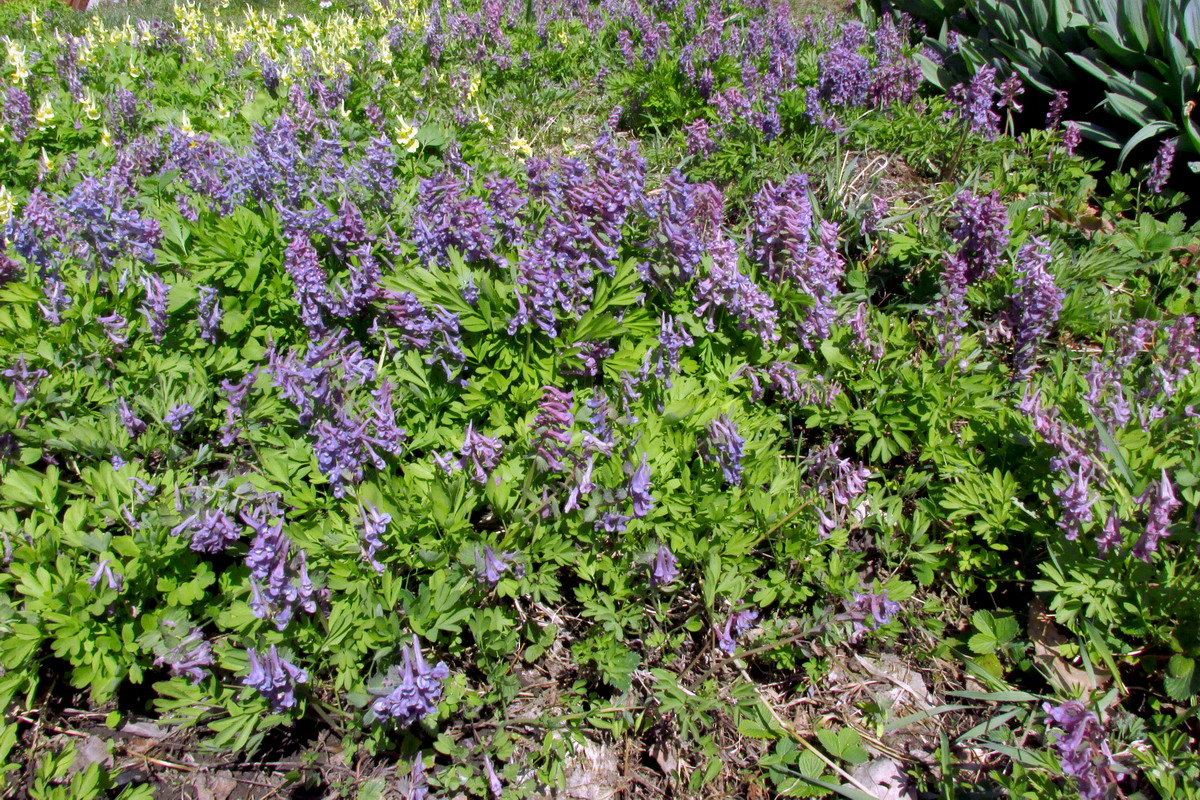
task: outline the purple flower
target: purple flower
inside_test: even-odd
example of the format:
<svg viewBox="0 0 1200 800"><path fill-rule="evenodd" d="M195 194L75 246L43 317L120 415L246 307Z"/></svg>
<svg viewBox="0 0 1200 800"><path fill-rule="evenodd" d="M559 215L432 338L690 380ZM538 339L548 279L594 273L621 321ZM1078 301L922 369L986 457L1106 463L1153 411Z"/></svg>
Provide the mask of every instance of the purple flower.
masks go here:
<svg viewBox="0 0 1200 800"><path fill-rule="evenodd" d="M1073 121L1065 122L1062 138L1064 150L1068 156L1073 156L1081 142L1081 134L1077 123Z"/></svg>
<svg viewBox="0 0 1200 800"><path fill-rule="evenodd" d="M300 321L313 333L324 333L325 325L322 315L322 309L330 308L332 301L327 288L327 276L320 263L320 259L309 238L303 234L295 234L291 240L284 255L284 265L293 280L295 288L292 295L300 308Z"/></svg>
<svg viewBox="0 0 1200 800"><path fill-rule="evenodd" d="M1068 92L1064 90L1055 90L1054 95L1049 105L1045 123L1046 130L1053 130L1057 128L1068 105Z"/></svg>
<svg viewBox="0 0 1200 800"><path fill-rule="evenodd" d="M168 666L172 676L190 678L193 684L197 684L206 676L206 671L213 666L213 656L210 643L204 639L200 629L193 628L188 636L184 638L169 651L155 659L155 666Z"/></svg>
<svg viewBox="0 0 1200 800"><path fill-rule="evenodd" d="M158 275L153 274L143 278L143 283L146 293L146 298L141 309L151 333L156 342L161 342L164 338L167 327L168 304L167 287Z"/></svg>
<svg viewBox="0 0 1200 800"><path fill-rule="evenodd" d="M543 395L536 415L531 427L534 431L535 451L539 466L543 469L555 472L562 471L565 467L563 460L571 443L571 429L575 420L571 409L573 397L571 393L561 391L553 387L543 387Z"/></svg>
<svg viewBox="0 0 1200 800"><path fill-rule="evenodd" d="M30 370L23 355L18 357L12 366L0 373L0 375L12 382L14 389L14 404L19 405L28 401L42 379L48 377L49 372L41 368Z"/></svg>
<svg viewBox="0 0 1200 800"><path fill-rule="evenodd" d="M1150 166L1147 184L1151 191L1157 194L1162 192L1169 178L1176 151L1178 140L1173 138L1162 142Z"/></svg>
<svg viewBox="0 0 1200 800"><path fill-rule="evenodd" d="M1147 507L1147 519L1145 531L1135 544L1132 551L1134 556L1146 562L1150 562L1150 557L1157 549L1159 542L1169 536L1170 517L1181 504L1175 496L1170 478L1164 467L1160 481L1152 482L1135 501Z"/></svg>
<svg viewBox="0 0 1200 800"><path fill-rule="evenodd" d="M194 415L195 410L189 403L181 403L172 407L165 416L163 421L173 433L177 434L181 433L188 420Z"/></svg>
<svg viewBox="0 0 1200 800"><path fill-rule="evenodd" d="M381 330L390 348L392 330L396 331L405 344L427 354L426 364L440 364L447 380L454 380L455 370L467 360L463 348L458 316L440 306L434 306L432 311L428 310L413 293L384 290L381 295L385 301L384 314L380 319L390 327L383 327L378 320L375 325Z"/></svg>
<svg viewBox="0 0 1200 800"><path fill-rule="evenodd" d="M1043 708L1048 717L1047 728L1055 727L1053 744L1064 774L1075 778L1080 796L1083 800L1106 800L1109 796L1112 783L1109 779L1116 764L1113 759L1098 717L1079 701L1068 701L1057 707L1045 702Z"/></svg>
<svg viewBox="0 0 1200 800"><path fill-rule="evenodd" d="M1102 556L1115 549L1119 549L1123 542L1121 521L1117 514L1116 509L1111 509L1101 532L1096 539L1097 547Z"/></svg>
<svg viewBox="0 0 1200 800"><path fill-rule="evenodd" d="M95 591L101 582L104 582L110 590L119 591L123 583L123 576L117 573L114 573L111 567L111 560L107 559L103 559L97 565L92 576L87 581L89 588Z"/></svg>
<svg viewBox="0 0 1200 800"><path fill-rule="evenodd" d="M735 425L725 413L707 424L708 444L707 449L710 455L714 454L726 482L731 485L737 486L741 484L743 467L741 463L744 451L744 440L738 433Z"/></svg>
<svg viewBox="0 0 1200 800"><path fill-rule="evenodd" d="M419 257L427 264L448 265L448 250L453 246L467 263L494 258L495 234L491 216L487 206L481 198L465 195L462 180L447 169L430 179L419 179L416 205L413 214L413 241Z"/></svg>
<svg viewBox="0 0 1200 800"><path fill-rule="evenodd" d="M373 693L384 695L372 703L372 711L381 718L390 718L402 727L408 727L418 721L435 713L442 693L442 682L450 676L446 665L440 662L430 669L421 652L419 641L414 634L411 646L403 645L403 665L398 669L393 667L386 679L384 688Z"/></svg>
<svg viewBox="0 0 1200 800"><path fill-rule="evenodd" d="M717 149L718 145L711 137L710 133L711 129L707 121L702 116L684 126L686 151L688 155L694 155L705 156L710 155Z"/></svg>
<svg viewBox="0 0 1200 800"><path fill-rule="evenodd" d="M498 553L489 546L484 546L481 552L477 547L475 552L476 564L476 579L481 583L485 583L493 589L497 586L503 573L511 569L517 577L522 577L524 573L524 567L517 560L521 553L514 551Z"/></svg>
<svg viewBox="0 0 1200 800"><path fill-rule="evenodd" d="M1071 541L1076 540L1084 525L1092 521L1093 517L1091 508L1096 498L1090 487L1091 469L1083 465L1073 469L1067 469L1068 484L1064 487L1056 487L1054 491L1060 502L1062 514L1059 524L1065 533L1065 538Z"/></svg>
<svg viewBox="0 0 1200 800"><path fill-rule="evenodd" d="M358 505L363 526L363 557L379 575L385 571L385 566L377 559L377 555L385 546L381 538L392 519L391 515L381 511L369 502L363 502Z"/></svg>
<svg viewBox="0 0 1200 800"><path fill-rule="evenodd" d="M846 604L846 611L842 618L854 621L855 634L860 634L867 628L863 623L869 621L871 629L876 629L890 622L893 616L900 611L900 603L888 599L888 590L877 593L854 593L852 601Z"/></svg>
<svg viewBox="0 0 1200 800"><path fill-rule="evenodd" d="M743 609L730 614L727 618L722 628L715 628L718 645L723 651L730 655L734 654L736 650L736 642L744 633L752 628L759 615L757 611L749 609Z"/></svg>
<svg viewBox="0 0 1200 800"><path fill-rule="evenodd" d="M1017 102L1017 97L1025 92L1021 81L1018 75L1014 71L1000 86L999 91L1000 95L1000 99L997 105L1000 108L1008 108L1012 111L1019 112L1023 111L1023 107Z"/></svg>
<svg viewBox="0 0 1200 800"><path fill-rule="evenodd" d="M266 657L262 659L254 648L248 648L247 653L249 672L242 680L243 685L256 690L265 697L272 710L277 713L296 706L295 685L306 683L309 679L306 671L280 657L276 645L272 644Z"/></svg>
<svg viewBox="0 0 1200 800"><path fill-rule="evenodd" d="M490 793L495 800L501 798L503 790L503 786L499 777L496 772L491 759L489 755L484 754L483 758L484 770Z"/></svg>
<svg viewBox="0 0 1200 800"><path fill-rule="evenodd" d="M660 543L654 556L650 571L649 582L651 587L661 587L674 581L679 575L677 559L666 545Z"/></svg>
<svg viewBox="0 0 1200 800"><path fill-rule="evenodd" d="M504 449L503 444L500 440L487 437L475 431L471 421L465 431L460 464L463 469L470 469L472 480L481 485L486 483L493 470L498 466ZM500 480L498 475L495 480L498 485Z"/></svg>
<svg viewBox="0 0 1200 800"><path fill-rule="evenodd" d="M870 65L867 57L857 52L864 38L865 30L861 23L854 22L846 24L841 38L833 48L819 57L818 91L822 100L838 106L854 106L864 104L870 91Z"/></svg>
<svg viewBox="0 0 1200 800"><path fill-rule="evenodd" d="M996 91L995 81L996 71L994 67L983 65L967 85L959 84L951 88L947 96L956 106L960 117L971 132L980 134L990 140L999 133L999 116L993 108Z"/></svg>
<svg viewBox="0 0 1200 800"><path fill-rule="evenodd" d="M952 209L950 235L961 247L959 253L966 266L965 279L969 284L993 274L1009 241L1007 208L1000 201L998 191L993 191L990 195L978 196L969 191L963 191L955 199Z"/></svg>
<svg viewBox="0 0 1200 800"><path fill-rule="evenodd" d="M15 142L19 144L23 141L33 127L34 121L32 105L29 95L23 89L13 86L7 89L0 108L0 122Z"/></svg>
<svg viewBox="0 0 1200 800"><path fill-rule="evenodd" d="M632 503L633 514L634 518L644 518L654 506L654 499L650 493L651 484L647 456L643 453L640 465L633 473L630 480L629 492Z"/></svg>
<svg viewBox="0 0 1200 800"><path fill-rule="evenodd" d="M127 319L115 311L110 314L105 316L97 316L97 320L102 326L106 336L118 350L128 343Z"/></svg>
<svg viewBox="0 0 1200 800"><path fill-rule="evenodd" d="M298 608L312 615L317 612L317 592L307 572L306 554L301 550L294 559L290 557L291 542L283 531L284 511L279 505L279 494L266 494L240 511L240 518L256 532L245 559L250 572L251 596L250 606L255 616L261 619L272 618L278 630L284 630Z"/></svg>
<svg viewBox="0 0 1200 800"><path fill-rule="evenodd" d="M197 316L199 321L201 339L212 345L216 345L223 313L218 290L210 287L198 287L197 291L199 296Z"/></svg>
<svg viewBox="0 0 1200 800"><path fill-rule="evenodd" d="M191 530L190 548L195 551L215 554L223 551L232 543L240 539L241 529L230 515L220 508L215 508L198 511L171 530L173 535L179 535L185 530Z"/></svg>
<svg viewBox="0 0 1200 800"><path fill-rule="evenodd" d="M828 501L823 508L818 505L819 535L822 539L830 535L844 520L855 500L866 492L868 480L872 474L868 467L839 456L839 442L835 440L826 447L820 449L808 459L809 471L817 476L816 492Z"/></svg>
<svg viewBox="0 0 1200 800"><path fill-rule="evenodd" d="M135 416L129 407L126 400L123 396L118 403L118 410L121 421L128 433L131 440L135 440L147 429L147 423Z"/></svg>
<svg viewBox="0 0 1200 800"><path fill-rule="evenodd" d="M1048 269L1051 258L1048 242L1034 237L1029 243L1021 247L1017 257L1018 274L1014 283L1015 292L1010 299L1011 303L1009 318L1014 337L1015 355L1014 360L1015 376L1028 377L1036 368L1036 349L1048 335L1060 313L1065 293L1055 285L1054 278Z"/></svg>

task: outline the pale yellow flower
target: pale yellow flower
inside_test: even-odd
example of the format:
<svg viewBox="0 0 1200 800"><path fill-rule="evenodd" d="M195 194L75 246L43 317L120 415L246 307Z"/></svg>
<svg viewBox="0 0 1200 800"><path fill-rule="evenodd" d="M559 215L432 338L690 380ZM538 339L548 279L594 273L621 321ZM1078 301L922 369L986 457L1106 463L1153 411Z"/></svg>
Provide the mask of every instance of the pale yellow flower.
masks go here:
<svg viewBox="0 0 1200 800"><path fill-rule="evenodd" d="M187 110L182 110L180 116L179 129L188 136L194 136L195 132L191 124L190 119L186 111Z"/></svg>
<svg viewBox="0 0 1200 800"><path fill-rule="evenodd" d="M84 96L83 107L84 113L87 118L93 121L99 120L102 115L92 95L90 90L85 90Z"/></svg>
<svg viewBox="0 0 1200 800"><path fill-rule="evenodd" d="M40 163L44 171L49 172L53 170L53 163L48 156L43 145L41 149Z"/></svg>
<svg viewBox="0 0 1200 800"><path fill-rule="evenodd" d="M419 142L417 138L417 128L401 118L396 133L397 143L409 153L415 153L419 146Z"/></svg>
<svg viewBox="0 0 1200 800"><path fill-rule="evenodd" d="M34 116L39 128L44 129L50 126L55 117L49 96L44 95Z"/></svg>
<svg viewBox="0 0 1200 800"><path fill-rule="evenodd" d="M101 145L104 147L111 147L112 143L111 134L107 127L104 125L101 129Z"/></svg>
<svg viewBox="0 0 1200 800"><path fill-rule="evenodd" d="M16 209L16 202L10 191L4 185L0 185L0 227L6 226L11 219Z"/></svg>
<svg viewBox="0 0 1200 800"><path fill-rule="evenodd" d="M512 150L527 157L531 157L533 153L531 145L523 138L516 134L514 137L510 139L509 145Z"/></svg>

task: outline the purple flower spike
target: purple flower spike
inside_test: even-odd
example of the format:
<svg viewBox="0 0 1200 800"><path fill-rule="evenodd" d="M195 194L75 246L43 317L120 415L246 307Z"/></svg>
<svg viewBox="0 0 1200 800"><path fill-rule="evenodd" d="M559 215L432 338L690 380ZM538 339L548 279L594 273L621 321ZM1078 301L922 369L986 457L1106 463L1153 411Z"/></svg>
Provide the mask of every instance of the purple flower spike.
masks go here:
<svg viewBox="0 0 1200 800"><path fill-rule="evenodd" d="M651 484L647 456L643 453L640 465L633 473L631 477L629 491L632 502L633 516L640 519L646 516L654 506L654 499L650 493Z"/></svg>
<svg viewBox="0 0 1200 800"><path fill-rule="evenodd" d="M19 405L28 401L42 379L48 377L49 372L42 368L30 370L23 355L16 359L13 366L3 371L0 375L12 382L14 389L14 404Z"/></svg>
<svg viewBox="0 0 1200 800"><path fill-rule="evenodd" d="M1036 367L1036 352L1039 345L1049 334L1062 308L1064 292L1055 285L1054 277L1048 270L1051 258L1048 244L1043 240L1035 238L1020 249L1018 256L1018 275L1013 286L1016 290L1011 299L1010 321L1013 331L1015 350L1015 375L1021 377L1028 377Z"/></svg>
<svg viewBox="0 0 1200 800"><path fill-rule="evenodd" d="M986 65L981 67L967 85L959 84L951 88L947 95L956 105L960 116L971 132L980 134L989 139L993 139L999 132L999 116L994 109L994 99L997 91L995 85L996 69Z"/></svg>
<svg viewBox="0 0 1200 800"><path fill-rule="evenodd" d="M571 392L563 392L553 387L543 387L543 395L534 420L531 426L534 430L535 450L539 466L544 465L544 469L554 472L562 471L565 467L563 460L566 456L572 439L570 430L574 422L574 417L571 411L573 396Z"/></svg>
<svg viewBox="0 0 1200 800"><path fill-rule="evenodd" d="M1068 701L1059 706L1044 703L1043 708L1048 717L1047 726L1055 727L1053 746L1058 756L1063 773L1076 779L1078 791L1082 800L1105 800L1109 797L1112 784L1110 779L1117 764L1113 759L1098 716L1079 701Z"/></svg>
<svg viewBox="0 0 1200 800"><path fill-rule="evenodd" d="M149 275L142 280L146 293L146 298L141 309L151 333L156 342L161 342L165 336L168 320L168 306L167 287L158 275Z"/></svg>
<svg viewBox="0 0 1200 800"><path fill-rule="evenodd" d="M1053 130L1057 128L1068 105L1068 93L1064 90L1056 90L1048 108L1045 126L1047 130Z"/></svg>
<svg viewBox="0 0 1200 800"><path fill-rule="evenodd" d="M1076 150L1081 142L1081 133L1077 123L1073 121L1068 121L1064 126L1062 137L1062 141L1065 153L1069 156L1074 156Z"/></svg>
<svg viewBox="0 0 1200 800"><path fill-rule="evenodd" d="M101 582L105 582L109 589L116 591L120 590L123 583L123 576L112 571L110 559L103 559L98 564L93 574L87 581L90 589L95 590Z"/></svg>
<svg viewBox="0 0 1200 800"><path fill-rule="evenodd" d="M213 666L213 656L210 644L204 638L199 628L191 630L190 634L164 655L155 659L155 666L168 666L172 676L190 678L193 684L197 684L204 679L207 670Z"/></svg>
<svg viewBox="0 0 1200 800"><path fill-rule="evenodd" d="M197 316L199 321L201 339L211 345L217 344L217 340L223 315L223 310L220 303L220 296L218 290L210 287L198 287L199 298Z"/></svg>
<svg viewBox="0 0 1200 800"><path fill-rule="evenodd" d="M1140 504L1148 506L1146 529L1134 546L1132 552L1134 556L1148 563L1151 556L1157 549L1159 542L1169 536L1170 516L1181 504L1174 493L1171 481L1165 469L1163 469L1161 480L1151 483L1142 495L1135 499Z"/></svg>
<svg viewBox="0 0 1200 800"><path fill-rule="evenodd" d="M460 466L465 469L470 469L472 480L481 485L486 483L493 470L498 466L504 449L503 444L499 439L490 438L476 432L472 423L468 423L465 433ZM499 484L499 476L494 480Z"/></svg>
<svg viewBox="0 0 1200 800"><path fill-rule="evenodd" d="M195 410L189 403L182 403L174 406L170 409L164 418L164 422L172 432L177 434L181 433L188 420L194 415Z"/></svg>
<svg viewBox="0 0 1200 800"><path fill-rule="evenodd" d="M660 544L654 557L649 580L651 587L661 587L674 581L679 575L677 559L665 544Z"/></svg>
<svg viewBox="0 0 1200 800"><path fill-rule="evenodd" d="M105 316L99 316L95 319L102 325L106 336L118 350L128 343L127 320L121 315L115 312Z"/></svg>
<svg viewBox="0 0 1200 800"><path fill-rule="evenodd" d="M392 520L391 515L381 511L369 502L362 502L359 507L360 514L363 525L363 557L377 573L382 574L386 568L377 558L377 554L385 545L380 537Z"/></svg>
<svg viewBox="0 0 1200 800"><path fill-rule="evenodd" d="M1169 139L1162 142L1151 164L1147 185L1156 194L1161 193L1170 177L1171 169L1175 156L1178 139Z"/></svg>
<svg viewBox="0 0 1200 800"><path fill-rule="evenodd" d="M1120 548L1123 542L1121 521L1114 508L1110 512L1103 527L1101 534L1097 536L1096 543L1099 551L1103 556L1115 549Z"/></svg>
<svg viewBox="0 0 1200 800"><path fill-rule="evenodd" d="M744 439L738 434L736 426L727 415L723 414L716 419L709 422L707 427L709 452L714 453L726 482L731 485L737 486L741 484L743 467L741 462L744 450Z"/></svg>
<svg viewBox="0 0 1200 800"><path fill-rule="evenodd" d="M403 646L403 665L399 670L393 667L385 682L384 695L372 703L372 709L379 717L392 719L401 727L407 727L436 712L438 702L442 693L442 682L450 676L446 665L440 662L430 669L421 652L419 641L414 634L411 646Z"/></svg>
<svg viewBox="0 0 1200 800"><path fill-rule="evenodd" d="M125 427L131 439L135 440L147 429L147 423L136 417L130 409L125 398L120 398L118 406L118 410L121 421Z"/></svg>
<svg viewBox="0 0 1200 800"><path fill-rule="evenodd" d="M483 550L476 549L476 579L481 583L485 583L493 589L497 586L504 572L511 570L518 577L523 577L525 567L516 561L520 554L515 551L498 553L489 546L484 546Z"/></svg>
<svg viewBox="0 0 1200 800"><path fill-rule="evenodd" d="M723 627L716 630L718 646L729 655L733 655L736 650L736 642L744 633L752 628L759 615L757 611L749 609L744 609L735 612L728 617Z"/></svg>
<svg viewBox="0 0 1200 800"><path fill-rule="evenodd" d="M248 649L249 673L242 680L243 685L257 690L266 698L273 711L278 712L296 706L295 685L305 683L309 680L306 671L280 657L275 645L271 645L270 650L265 659L260 657L254 648Z"/></svg>
<svg viewBox="0 0 1200 800"><path fill-rule="evenodd" d="M196 513L171 530L173 535L179 535L186 530L191 530L190 548L194 551L208 553L218 553L224 551L231 543L241 538L241 529L232 517L220 508L206 510Z"/></svg>

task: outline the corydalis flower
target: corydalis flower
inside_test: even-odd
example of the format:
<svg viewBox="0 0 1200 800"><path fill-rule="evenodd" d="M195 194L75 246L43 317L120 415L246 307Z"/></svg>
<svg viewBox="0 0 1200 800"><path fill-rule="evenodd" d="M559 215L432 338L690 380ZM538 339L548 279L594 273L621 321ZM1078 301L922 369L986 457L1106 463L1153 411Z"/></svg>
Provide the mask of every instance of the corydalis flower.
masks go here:
<svg viewBox="0 0 1200 800"><path fill-rule="evenodd" d="M112 561L108 559L103 559L97 565L92 576L87 581L89 588L94 591L103 581L110 590L119 591L123 583L123 576L114 572L111 567Z"/></svg>
<svg viewBox="0 0 1200 800"><path fill-rule="evenodd" d="M990 140L999 133L1000 118L993 108L996 91L995 81L996 69L986 65L981 67L968 84L956 84L946 95L956 106L960 117L971 132L980 134Z"/></svg>
<svg viewBox="0 0 1200 800"><path fill-rule="evenodd" d="M319 333L325 330L322 309L330 308L332 301L327 288L327 276L320 262L319 256L307 235L300 233L291 239L284 256L283 263L293 281L295 287L293 296L300 308L300 321L312 332Z"/></svg>
<svg viewBox="0 0 1200 800"><path fill-rule="evenodd" d="M114 311L110 314L105 316L99 316L95 319L102 325L106 336L118 350L128 343L127 321L126 318Z"/></svg>
<svg viewBox="0 0 1200 800"><path fill-rule="evenodd" d="M146 293L146 297L141 309L151 333L156 342L161 342L165 335L167 327L168 303L166 284L156 275L151 275L143 278L143 283Z"/></svg>
<svg viewBox="0 0 1200 800"><path fill-rule="evenodd" d="M828 499L823 507L817 506L820 539L829 536L844 520L855 500L865 492L871 473L864 465L852 462L847 458L839 457L839 441L832 441L827 448L820 449L810 458L809 468L817 476L816 489L819 495Z"/></svg>
<svg viewBox="0 0 1200 800"><path fill-rule="evenodd" d="M12 383L14 390L14 404L19 405L28 401L42 379L48 377L49 372L41 368L30 370L24 356L19 356L12 366L0 373Z"/></svg>
<svg viewBox="0 0 1200 800"><path fill-rule="evenodd" d="M200 327L200 335L202 340L213 345L217 344L217 339L223 315L223 310L220 304L220 295L216 289L209 287L198 287L198 308L197 315Z"/></svg>
<svg viewBox="0 0 1200 800"><path fill-rule="evenodd" d="M865 30L861 23L854 22L846 24L841 37L835 46L819 57L818 91L820 98L832 104L841 106L862 105L866 100L871 87L870 76L870 64L867 57L857 52L865 38Z"/></svg>
<svg viewBox="0 0 1200 800"><path fill-rule="evenodd" d="M1153 193L1161 193L1165 187L1169 178L1177 147L1177 139L1169 139L1162 142L1150 166L1147 184Z"/></svg>
<svg viewBox="0 0 1200 800"><path fill-rule="evenodd" d="M1047 130L1053 130L1057 128L1068 105L1068 93L1064 90L1056 90L1048 108L1045 126Z"/></svg>
<svg viewBox="0 0 1200 800"><path fill-rule="evenodd" d="M520 554L514 551L498 553L489 546L484 546L481 550L477 548L475 552L476 564L476 578L480 583L484 583L493 588L497 586L504 572L511 570L518 578L524 574L524 567L516 561Z"/></svg>
<svg viewBox="0 0 1200 800"><path fill-rule="evenodd" d="M736 426L725 413L716 419L709 422L707 426L709 454L714 454L726 482L736 486L741 484L743 467L742 462L744 447L744 439L738 434Z"/></svg>
<svg viewBox="0 0 1200 800"><path fill-rule="evenodd" d="M449 677L448 667L440 662L430 669L422 654L418 638L414 634L411 646L403 646L403 663L400 669L393 668L385 682L385 689L374 692L383 695L372 704L373 713L382 718L390 718L402 727L407 727L436 712L437 705L442 693L442 682Z"/></svg>
<svg viewBox="0 0 1200 800"><path fill-rule="evenodd" d="M747 631L751 629L759 616L758 612L750 609L745 609L734 612L727 618L723 627L715 629L718 646L729 655L735 654L737 640Z"/></svg>
<svg viewBox="0 0 1200 800"><path fill-rule="evenodd" d="M477 432L471 421L467 427L461 452L460 468L469 469L473 481L481 485L485 483L492 472L498 465L504 449L503 444L500 440L487 437ZM499 475L495 481L499 485Z"/></svg>
<svg viewBox="0 0 1200 800"><path fill-rule="evenodd" d="M1017 377L1027 377L1036 367L1036 352L1039 345L1048 335L1060 313L1065 293L1054 284L1054 276L1048 271L1051 255L1047 241L1035 238L1020 249L1017 260L1019 272L1015 281L1015 292L1011 299L1010 322L1013 330L1015 350L1014 364Z"/></svg>
<svg viewBox="0 0 1200 800"><path fill-rule="evenodd" d="M629 492L632 504L634 518L644 518L654 506L654 500L650 493L651 484L647 456L643 453L640 465L633 473L630 480Z"/></svg>
<svg viewBox="0 0 1200 800"><path fill-rule="evenodd" d="M1159 542L1169 536L1170 517L1181 504L1175 496L1170 478L1164 467L1160 480L1149 485L1143 494L1136 499L1138 503L1147 506L1147 521L1145 531L1135 544L1132 551L1134 556L1148 563L1151 556L1157 549Z"/></svg>
<svg viewBox="0 0 1200 800"><path fill-rule="evenodd" d="M363 557L377 573L382 574L386 568L377 558L377 553L382 550L385 546L381 538L382 533L386 530L392 519L391 515L381 511L368 501L359 504L360 517L363 525Z"/></svg>
<svg viewBox="0 0 1200 800"><path fill-rule="evenodd" d="M901 608L899 602L888 600L888 590L877 593L854 593L851 601L846 604L846 610L840 618L853 621L854 635L856 639L862 636L869 627L863 623L869 623L870 629L877 629L881 626L887 624Z"/></svg>
<svg viewBox="0 0 1200 800"><path fill-rule="evenodd" d="M262 658L254 648L248 648L247 653L249 672L242 680L243 685L256 690L265 697L272 710L278 712L296 706L295 685L306 683L308 679L307 671L281 658L275 645L271 646L266 658Z"/></svg>
<svg viewBox="0 0 1200 800"><path fill-rule="evenodd" d="M570 430L574 422L574 417L571 411L573 397L571 393L561 391L552 386L543 387L543 395L534 420L531 426L534 432L535 450L539 465L548 471L558 472L565 468L563 460L572 441Z"/></svg>
<svg viewBox="0 0 1200 800"><path fill-rule="evenodd" d="M189 403L181 403L172 407L165 416L163 421L173 433L181 433L188 420L193 416L195 410Z"/></svg>
<svg viewBox="0 0 1200 800"><path fill-rule="evenodd" d="M649 582L652 587L661 587L674 581L679 575L677 560L669 548L664 544L659 544L652 561L650 572Z"/></svg>
<svg viewBox="0 0 1200 800"><path fill-rule="evenodd" d="M1009 241L1007 208L1000 202L998 190L988 195L979 196L969 191L963 191L955 199L952 211L950 236L961 245L960 252L967 267L965 279L969 284L993 274Z"/></svg>
<svg viewBox="0 0 1200 800"><path fill-rule="evenodd" d="M155 666L167 666L172 676L190 678L193 684L197 684L206 676L206 671L213 666L213 656L210 643L205 640L200 629L195 628L172 649L155 659Z"/></svg>
<svg viewBox="0 0 1200 800"><path fill-rule="evenodd" d="M1048 727L1055 727L1053 746L1057 754L1064 774L1075 778L1080 796L1084 800L1105 800L1110 794L1112 770L1115 764L1098 717L1079 701L1069 701L1056 707L1044 702L1043 708L1048 718Z"/></svg>
<svg viewBox="0 0 1200 800"><path fill-rule="evenodd" d="M126 399L122 397L118 403L118 411L120 419L132 440L136 440L147 428L147 423L135 416L130 409Z"/></svg>
<svg viewBox="0 0 1200 800"><path fill-rule="evenodd" d="M1064 126L1062 137L1062 141L1064 150L1068 156L1073 156L1081 141L1081 133L1077 123L1073 121L1068 121Z"/></svg>
<svg viewBox="0 0 1200 800"><path fill-rule="evenodd" d="M224 551L231 543L241 538L241 529L230 515L220 508L201 510L186 519L170 531L175 535L179 535L185 531L191 531L190 547L193 551L208 553L218 553Z"/></svg>

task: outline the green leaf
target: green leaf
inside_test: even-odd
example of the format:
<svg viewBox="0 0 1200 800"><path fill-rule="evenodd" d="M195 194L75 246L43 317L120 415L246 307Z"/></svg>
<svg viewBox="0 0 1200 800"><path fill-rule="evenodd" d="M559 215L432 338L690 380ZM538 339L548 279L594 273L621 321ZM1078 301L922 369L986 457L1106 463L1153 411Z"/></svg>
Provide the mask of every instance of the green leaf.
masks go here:
<svg viewBox="0 0 1200 800"><path fill-rule="evenodd" d="M1167 670L1164 676L1164 688L1169 697L1178 702L1185 702L1200 692L1200 678L1195 669L1195 661L1177 653L1169 660Z"/></svg>

